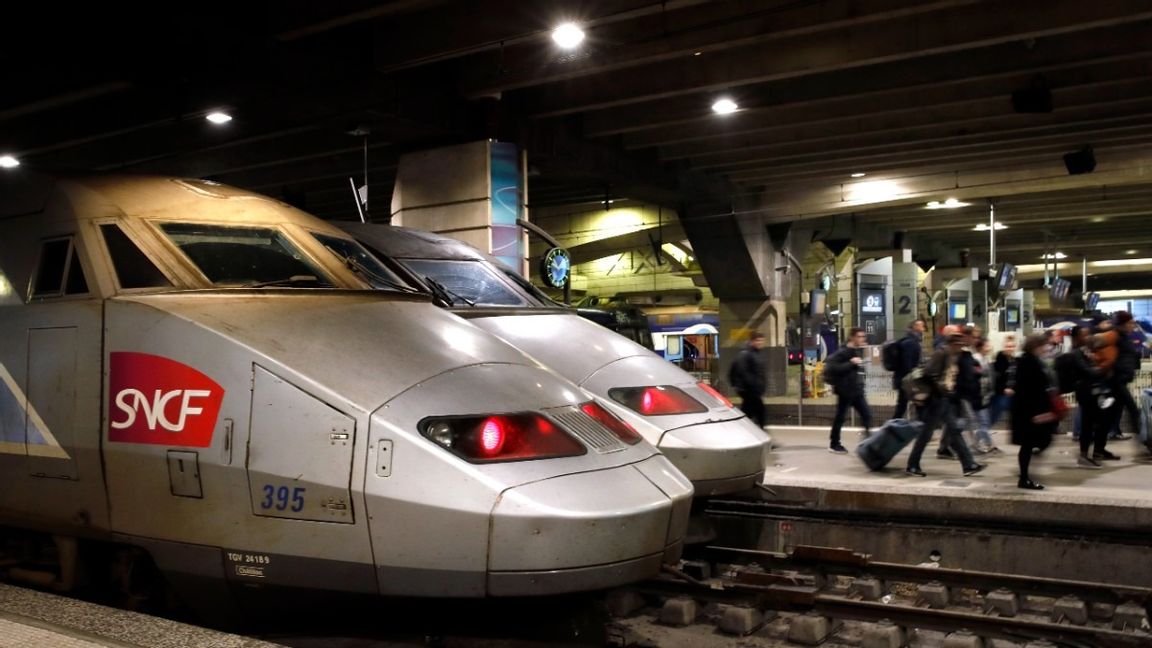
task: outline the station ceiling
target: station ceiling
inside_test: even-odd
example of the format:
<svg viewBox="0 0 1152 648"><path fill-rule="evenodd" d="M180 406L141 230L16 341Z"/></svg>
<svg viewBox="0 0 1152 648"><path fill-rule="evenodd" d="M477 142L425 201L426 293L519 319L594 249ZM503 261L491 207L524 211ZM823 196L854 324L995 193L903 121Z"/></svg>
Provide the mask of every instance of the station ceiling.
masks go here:
<svg viewBox="0 0 1152 648"><path fill-rule="evenodd" d="M1035 264L1044 250L1058 250L1074 258L1152 257L1152 5L1146 0L823 0L491 0L481 1L397 0L392 2L271 0L245 3L150 3L135 11L97 2L61 9L49 3L6 21L0 54L0 154L12 154L27 166L203 176L276 196L326 218L353 217L348 177L368 178L373 214L384 215L398 160L403 152L491 137L519 142L529 153L530 203L537 207L631 198L676 207L686 182L704 177L736 196L754 197L772 220L827 224L846 219L961 248L986 249L989 233L973 230L992 206L1008 229L997 232L999 260ZM553 27L566 20L580 23L588 38L575 50L559 50L549 36ZM1095 170L1070 174L1062 156L1090 147ZM957 209L927 210L926 203L953 197L970 205ZM720 97L734 100L739 110L722 116L711 108ZM218 127L204 119L213 110L226 110L234 120Z"/></svg>

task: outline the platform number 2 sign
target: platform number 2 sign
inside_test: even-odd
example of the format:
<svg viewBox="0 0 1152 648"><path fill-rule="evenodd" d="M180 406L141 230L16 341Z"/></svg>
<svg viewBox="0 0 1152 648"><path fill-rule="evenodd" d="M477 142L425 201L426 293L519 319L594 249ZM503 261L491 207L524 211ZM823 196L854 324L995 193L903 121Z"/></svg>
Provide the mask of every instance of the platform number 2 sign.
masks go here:
<svg viewBox="0 0 1152 648"><path fill-rule="evenodd" d="M906 295L902 295L897 298L898 310L898 314L905 315L911 314L911 310L912 298Z"/></svg>

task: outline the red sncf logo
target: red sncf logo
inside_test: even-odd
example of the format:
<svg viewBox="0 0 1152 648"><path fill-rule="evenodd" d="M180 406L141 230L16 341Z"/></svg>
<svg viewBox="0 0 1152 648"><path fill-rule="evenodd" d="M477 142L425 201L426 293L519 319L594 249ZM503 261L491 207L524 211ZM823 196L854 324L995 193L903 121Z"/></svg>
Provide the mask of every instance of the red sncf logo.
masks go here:
<svg viewBox="0 0 1152 648"><path fill-rule="evenodd" d="M193 368L165 357L135 352L111 352L108 402L109 424L108 437L110 441L197 447L210 447L224 391L215 381Z"/></svg>

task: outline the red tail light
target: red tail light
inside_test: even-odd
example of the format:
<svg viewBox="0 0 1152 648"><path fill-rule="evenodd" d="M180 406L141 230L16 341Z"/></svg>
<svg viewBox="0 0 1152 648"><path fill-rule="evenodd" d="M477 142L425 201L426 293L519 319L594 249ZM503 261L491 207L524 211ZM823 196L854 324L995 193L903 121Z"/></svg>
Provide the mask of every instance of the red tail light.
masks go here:
<svg viewBox="0 0 1152 648"><path fill-rule="evenodd" d="M537 414L524 413L486 416L452 417L426 419L418 426L423 436L469 462L483 463L541 459L584 455L588 449L546 418Z"/></svg>
<svg viewBox="0 0 1152 648"><path fill-rule="evenodd" d="M733 408L733 404L723 395L709 384L699 381L698 386L703 390L712 396L725 406L729 408Z"/></svg>
<svg viewBox="0 0 1152 648"><path fill-rule="evenodd" d="M699 402L678 388L670 386L652 386L646 387L617 388L609 390L609 395L612 399L633 410L647 416L680 414L706 412L708 407Z"/></svg>
<svg viewBox="0 0 1152 648"><path fill-rule="evenodd" d="M609 429L622 441L631 445L638 443L643 437L629 424L610 412L594 401L591 401L580 406L582 411Z"/></svg>

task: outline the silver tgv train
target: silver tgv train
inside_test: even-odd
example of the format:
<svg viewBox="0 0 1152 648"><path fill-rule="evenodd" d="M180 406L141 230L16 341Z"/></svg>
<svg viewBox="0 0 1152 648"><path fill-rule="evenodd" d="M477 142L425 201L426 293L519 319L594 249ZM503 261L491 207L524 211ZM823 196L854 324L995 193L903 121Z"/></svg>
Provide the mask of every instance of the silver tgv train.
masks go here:
<svg viewBox="0 0 1152 648"><path fill-rule="evenodd" d="M602 398L660 449L692 482L697 496L725 494L753 487L763 477L772 439L714 389L645 348L575 314L575 310L555 302L495 258L457 240L415 229L377 224L336 223L380 257L425 280L430 278L445 288L457 314L510 343L583 388Z"/></svg>
<svg viewBox="0 0 1152 648"><path fill-rule="evenodd" d="M175 588L198 586L219 595L263 585L382 595L471 597L544 594L598 588L649 577L679 554L692 501L691 485L666 458L592 397L505 343L415 294L345 233L277 200L209 182L168 178L90 177L44 178L22 173L0 177L0 398L0 532L56 546L60 564L48 570L17 564L7 575L63 590L73 585L85 545L128 549L121 557L147 555Z"/></svg>

